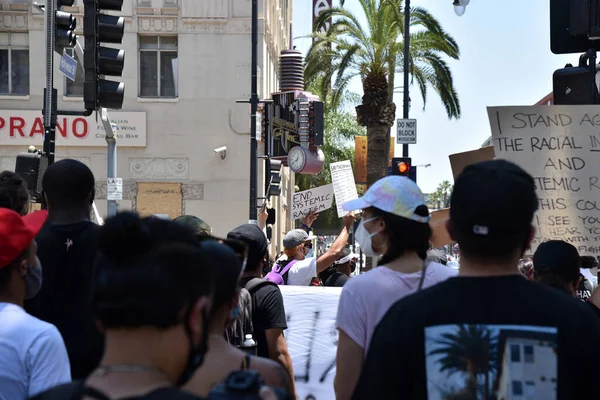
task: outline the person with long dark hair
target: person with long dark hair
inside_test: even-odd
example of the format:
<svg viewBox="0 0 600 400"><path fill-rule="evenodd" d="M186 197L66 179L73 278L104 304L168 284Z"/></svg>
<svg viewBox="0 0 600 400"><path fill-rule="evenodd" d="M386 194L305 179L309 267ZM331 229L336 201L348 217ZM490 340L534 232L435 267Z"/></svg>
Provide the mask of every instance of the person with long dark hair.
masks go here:
<svg viewBox="0 0 600 400"><path fill-rule="evenodd" d="M354 236L366 256L379 257L378 267L347 282L343 288L339 303L336 325L339 331L339 342L337 350L335 389L337 400L349 399L360 374L373 332L379 321L396 301L424 287L428 287L455 275L456 271L435 262L426 262L432 232L429 222L429 212L422 193L417 184L405 177L389 176L378 181L370 187L363 197L343 204L345 211L363 210L361 220Z"/></svg>
<svg viewBox="0 0 600 400"><path fill-rule="evenodd" d="M98 244L100 254L95 274L95 285L92 302L93 310L106 336L105 352L99 367L85 381L55 388L35 398L40 400L61 399L113 399L134 397L141 399L197 399L175 387L186 383L202 363L207 349L213 286L212 262L194 236L188 229L173 222L154 218L142 218L132 213L122 213L107 220L101 228Z"/></svg>

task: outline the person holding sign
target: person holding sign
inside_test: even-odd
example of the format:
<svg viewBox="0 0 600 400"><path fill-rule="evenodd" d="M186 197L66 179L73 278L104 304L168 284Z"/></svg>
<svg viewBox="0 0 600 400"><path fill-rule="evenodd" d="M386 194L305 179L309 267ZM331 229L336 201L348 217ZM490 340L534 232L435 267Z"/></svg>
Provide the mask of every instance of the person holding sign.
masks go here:
<svg viewBox="0 0 600 400"><path fill-rule="evenodd" d="M438 263L426 261L432 232L429 222L429 212L420 189L413 181L406 177L398 176L388 176L376 182L367 191L363 197L342 204L342 208L347 211L362 209L362 219L355 233L356 239L365 255L373 257L381 257L377 268L351 279L344 285L339 302L336 325L339 331L339 342L337 350L335 388L337 400L349 399L361 372L364 359L376 326L387 311L397 300L418 290L422 287L428 287L457 274L457 272Z"/></svg>

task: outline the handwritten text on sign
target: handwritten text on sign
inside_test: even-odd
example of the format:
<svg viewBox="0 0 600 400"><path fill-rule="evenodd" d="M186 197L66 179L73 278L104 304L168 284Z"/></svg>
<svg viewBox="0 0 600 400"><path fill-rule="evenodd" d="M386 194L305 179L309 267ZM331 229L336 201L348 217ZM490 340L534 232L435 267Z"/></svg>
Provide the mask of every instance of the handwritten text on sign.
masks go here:
<svg viewBox="0 0 600 400"><path fill-rule="evenodd" d="M283 296L288 328L285 332L285 337L293 364L296 389L299 400L326 400L335 399L333 383L336 371L335 364L338 341L338 332L335 325L338 304L342 288L322 287L280 286L281 292Z"/></svg>
<svg viewBox="0 0 600 400"><path fill-rule="evenodd" d="M305 216L311 211L321 212L331 208L333 200L333 184L323 186L299 192L293 194L292 219L296 220Z"/></svg>
<svg viewBox="0 0 600 400"><path fill-rule="evenodd" d="M358 196L352 168L350 161L348 160L330 164L330 168L338 215L340 218L347 214L342 208L342 204L347 201L356 199Z"/></svg>
<svg viewBox="0 0 600 400"><path fill-rule="evenodd" d="M496 157L513 161L522 167L533 176L539 199L539 208L533 222L537 231L532 244L532 252L542 242L550 240L563 240L573 244L579 251L581 255L600 255L600 106L533 106L531 107L492 107L488 108Z"/></svg>

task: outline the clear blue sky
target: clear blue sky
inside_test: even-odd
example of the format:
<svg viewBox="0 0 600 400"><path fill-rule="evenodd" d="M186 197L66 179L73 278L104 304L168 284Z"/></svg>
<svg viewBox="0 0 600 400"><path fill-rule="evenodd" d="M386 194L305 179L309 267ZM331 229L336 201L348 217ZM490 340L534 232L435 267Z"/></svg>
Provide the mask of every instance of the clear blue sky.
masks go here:
<svg viewBox="0 0 600 400"><path fill-rule="evenodd" d="M417 145L411 145L409 150L414 165L431 163L431 167L418 169L418 183L424 192L432 192L442 180L453 181L448 155L478 148L491 134L486 112L486 106L515 105L532 105L552 91L552 72L570 62L577 65L579 54L557 56L551 53L549 37L549 0L471 0L463 17L458 17L454 12L451 0L411 0L411 5L427 8L457 41L461 51L461 60L450 62L462 108L462 118L457 121L449 121L441 103L431 90L428 94L427 109L423 111L423 103L416 89L412 93L411 117L418 120ZM312 28L312 0L294 0L293 37L308 35ZM306 53L310 45L310 39L296 39L293 44ZM362 12L357 0L346 0L346 6L358 15ZM402 94L396 94L397 118L402 116ZM357 80L350 89L355 92L362 93L362 85ZM401 85L403 75L397 74L396 81Z"/></svg>

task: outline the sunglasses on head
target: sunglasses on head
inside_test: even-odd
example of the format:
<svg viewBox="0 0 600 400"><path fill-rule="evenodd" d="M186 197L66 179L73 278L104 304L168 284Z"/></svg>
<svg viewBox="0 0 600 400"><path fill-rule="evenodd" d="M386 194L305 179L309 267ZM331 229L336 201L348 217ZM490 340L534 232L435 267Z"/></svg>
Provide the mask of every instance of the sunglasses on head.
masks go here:
<svg viewBox="0 0 600 400"><path fill-rule="evenodd" d="M245 270L247 265L249 250L247 245L243 242L237 240L229 239L223 239L219 238L209 235L202 235L197 237L200 243L208 241L215 241L224 245L225 245L235 252L242 264L242 274Z"/></svg>

